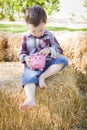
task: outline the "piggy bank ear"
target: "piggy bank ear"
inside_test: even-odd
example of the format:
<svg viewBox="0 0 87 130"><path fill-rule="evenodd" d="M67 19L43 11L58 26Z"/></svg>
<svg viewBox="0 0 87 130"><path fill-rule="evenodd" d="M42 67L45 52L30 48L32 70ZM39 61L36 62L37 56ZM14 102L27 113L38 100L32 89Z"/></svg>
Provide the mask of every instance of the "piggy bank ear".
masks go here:
<svg viewBox="0 0 87 130"><path fill-rule="evenodd" d="M46 57L46 54L43 54L41 53L42 56Z"/></svg>
<svg viewBox="0 0 87 130"><path fill-rule="evenodd" d="M45 59L46 57L46 55L44 54Z"/></svg>
<svg viewBox="0 0 87 130"><path fill-rule="evenodd" d="M44 56L46 59L46 55L44 54L41 55Z"/></svg>

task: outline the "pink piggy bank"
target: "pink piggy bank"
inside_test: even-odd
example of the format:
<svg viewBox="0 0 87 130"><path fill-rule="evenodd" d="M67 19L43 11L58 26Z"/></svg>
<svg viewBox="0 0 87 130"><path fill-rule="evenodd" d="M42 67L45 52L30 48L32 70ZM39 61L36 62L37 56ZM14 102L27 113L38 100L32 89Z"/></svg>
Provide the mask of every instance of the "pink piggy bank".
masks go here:
<svg viewBox="0 0 87 130"><path fill-rule="evenodd" d="M46 56L42 54L38 53L33 53L35 54L31 54L29 57L30 61L30 68L34 70L36 69L41 70L43 70L44 67L46 62Z"/></svg>

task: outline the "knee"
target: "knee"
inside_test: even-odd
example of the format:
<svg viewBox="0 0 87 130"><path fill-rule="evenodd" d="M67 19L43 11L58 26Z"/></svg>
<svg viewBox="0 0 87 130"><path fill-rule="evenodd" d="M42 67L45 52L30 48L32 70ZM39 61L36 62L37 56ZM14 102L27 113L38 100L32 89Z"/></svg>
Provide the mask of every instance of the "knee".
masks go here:
<svg viewBox="0 0 87 130"><path fill-rule="evenodd" d="M57 62L63 64L64 66L64 67L68 65L68 58L65 56L61 56L57 58Z"/></svg>
<svg viewBox="0 0 87 130"><path fill-rule="evenodd" d="M65 56L63 56L64 63L63 61L64 65L64 66L68 66L68 58Z"/></svg>

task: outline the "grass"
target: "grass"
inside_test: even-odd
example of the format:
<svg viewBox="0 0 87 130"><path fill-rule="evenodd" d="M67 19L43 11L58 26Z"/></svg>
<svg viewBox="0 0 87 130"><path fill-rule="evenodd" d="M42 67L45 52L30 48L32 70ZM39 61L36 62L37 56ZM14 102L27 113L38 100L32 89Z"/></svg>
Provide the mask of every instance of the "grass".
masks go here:
<svg viewBox="0 0 87 130"><path fill-rule="evenodd" d="M25 25L13 24L0 24L0 31L10 32L17 33L23 32L27 31L27 27Z"/></svg>
<svg viewBox="0 0 87 130"><path fill-rule="evenodd" d="M73 28L63 27L47 27L48 30L53 31L62 31L66 30L71 31L87 31L87 28L83 28L79 29L74 28L72 29Z"/></svg>
<svg viewBox="0 0 87 130"><path fill-rule="evenodd" d="M15 33L26 32L27 30L27 26L25 25L20 24L22 25L19 24L0 24L0 31L10 32ZM57 27L47 26L46 28L50 31L62 31L66 30L71 31L87 31L87 28L81 28L79 29L75 28L71 29L73 28L63 27Z"/></svg>

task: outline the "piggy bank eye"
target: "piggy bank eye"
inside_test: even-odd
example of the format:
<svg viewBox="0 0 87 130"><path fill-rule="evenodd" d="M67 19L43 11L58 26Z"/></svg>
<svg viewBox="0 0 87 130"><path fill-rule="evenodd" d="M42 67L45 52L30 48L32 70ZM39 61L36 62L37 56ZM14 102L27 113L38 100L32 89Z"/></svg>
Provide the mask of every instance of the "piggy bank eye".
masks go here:
<svg viewBox="0 0 87 130"><path fill-rule="evenodd" d="M38 58L41 59L41 57Z"/></svg>

